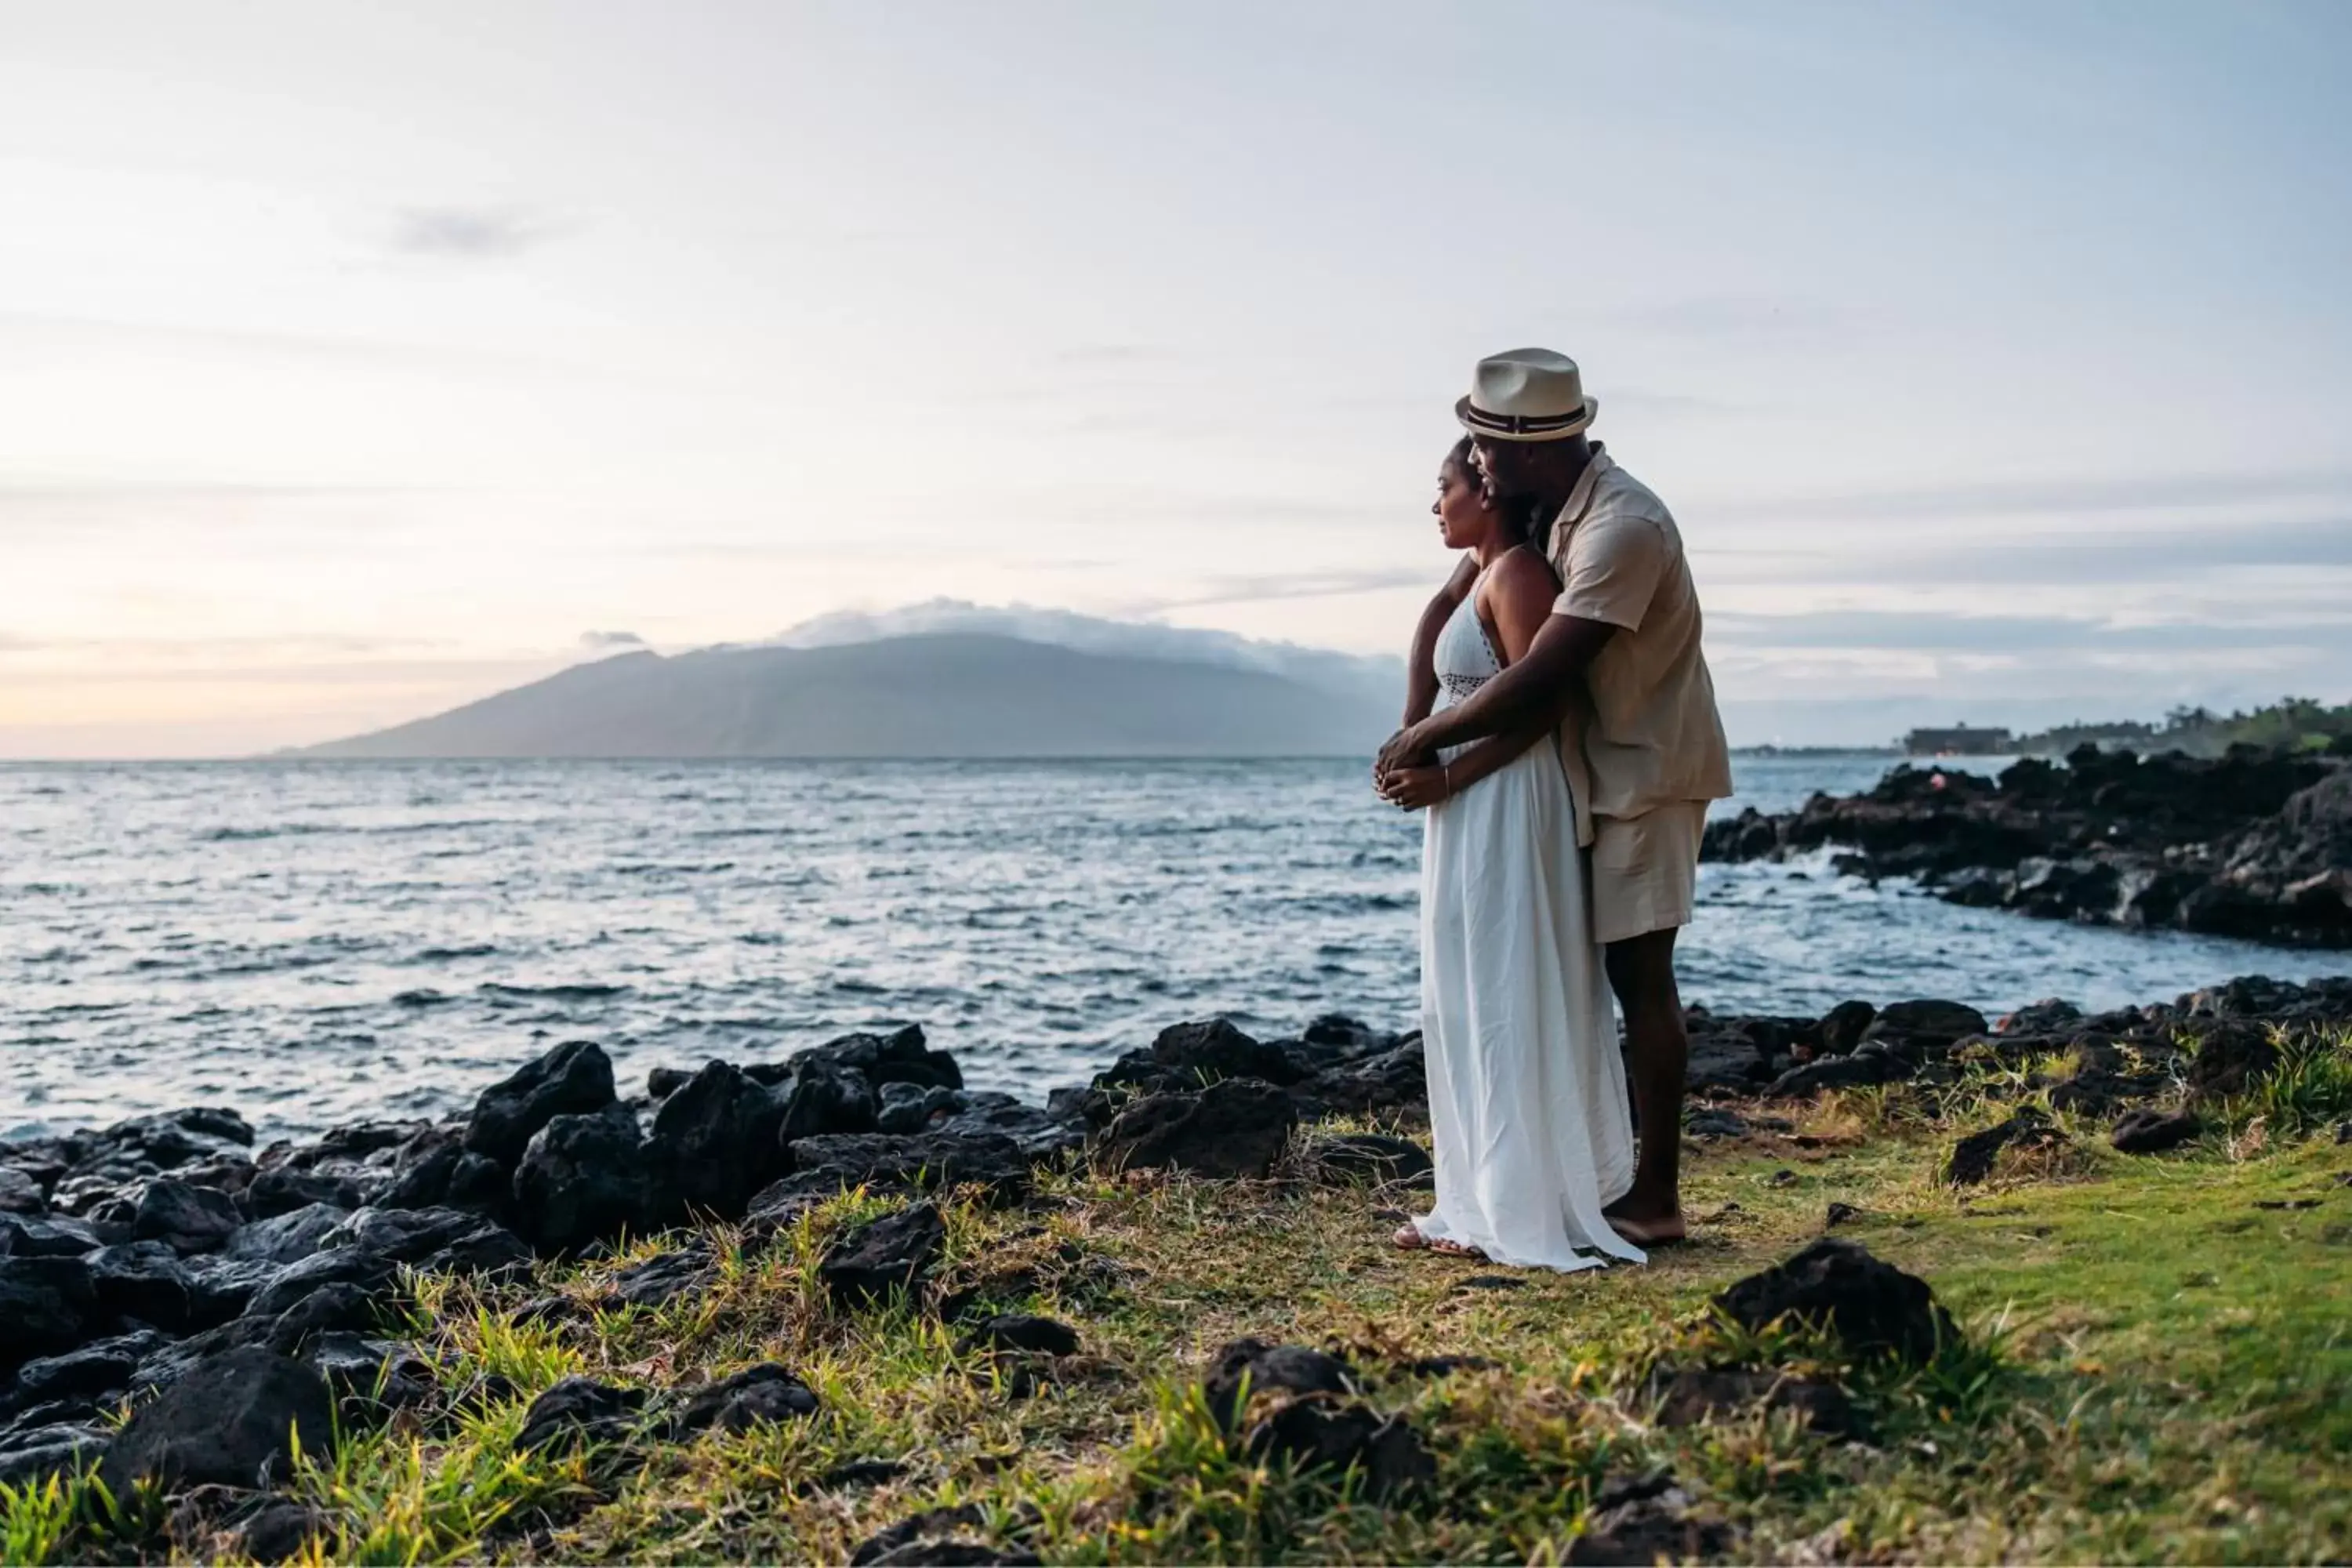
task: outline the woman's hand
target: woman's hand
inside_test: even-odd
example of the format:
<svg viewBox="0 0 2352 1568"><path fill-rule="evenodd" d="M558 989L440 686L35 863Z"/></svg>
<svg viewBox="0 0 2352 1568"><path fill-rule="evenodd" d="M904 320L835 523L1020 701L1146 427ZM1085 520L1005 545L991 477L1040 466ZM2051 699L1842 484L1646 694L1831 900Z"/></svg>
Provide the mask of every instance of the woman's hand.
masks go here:
<svg viewBox="0 0 2352 1568"><path fill-rule="evenodd" d="M1445 771L1442 766L1394 768L1384 775L1381 788L1382 797L1402 808L1412 810L1431 806L1444 801L1451 793Z"/></svg>

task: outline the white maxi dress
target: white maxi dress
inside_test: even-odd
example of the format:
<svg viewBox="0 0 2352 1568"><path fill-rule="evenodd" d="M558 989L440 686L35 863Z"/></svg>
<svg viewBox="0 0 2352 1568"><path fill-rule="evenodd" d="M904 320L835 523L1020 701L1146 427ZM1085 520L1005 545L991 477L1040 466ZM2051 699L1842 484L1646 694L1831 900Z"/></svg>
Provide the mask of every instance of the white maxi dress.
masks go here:
<svg viewBox="0 0 2352 1568"><path fill-rule="evenodd" d="M1549 740L1425 813L1422 900L1422 1011L1435 1163L1435 1207L1414 1223L1424 1237L1472 1246L1498 1264L1569 1271L1645 1257L1607 1225L1601 1209L1631 1187L1634 1150L1624 1075L1600 951L1591 937L1585 868L1577 843L1570 785L1555 742ZM1463 701L1503 668L1477 614L1475 586L1445 626L1434 652L1441 708Z"/></svg>

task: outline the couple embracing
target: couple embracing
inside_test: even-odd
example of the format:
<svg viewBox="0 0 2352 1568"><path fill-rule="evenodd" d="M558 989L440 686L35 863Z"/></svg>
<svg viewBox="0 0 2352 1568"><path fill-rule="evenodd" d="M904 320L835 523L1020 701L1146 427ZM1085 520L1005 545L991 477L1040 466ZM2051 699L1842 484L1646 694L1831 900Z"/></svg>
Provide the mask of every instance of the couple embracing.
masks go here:
<svg viewBox="0 0 2352 1568"><path fill-rule="evenodd" d="M1643 1248L1682 1239L1678 1165L1687 1040L1672 964L1677 929L1689 922L1706 803L1731 793L1726 743L1700 644L1701 615L1678 531L1664 505L1585 435L1597 411L1571 359L1529 348L1482 360L1455 413L1466 433L1444 462L1434 510L1446 544L1463 557L1423 617L1413 644L1406 723L1380 752L1374 779L1383 798L1425 816L1422 910L1423 1021L1436 1169L1435 1206L1397 1232L1397 1244L1565 1271L1644 1257ZM1612 1013L1612 993L1625 1023L1622 1055Z"/></svg>

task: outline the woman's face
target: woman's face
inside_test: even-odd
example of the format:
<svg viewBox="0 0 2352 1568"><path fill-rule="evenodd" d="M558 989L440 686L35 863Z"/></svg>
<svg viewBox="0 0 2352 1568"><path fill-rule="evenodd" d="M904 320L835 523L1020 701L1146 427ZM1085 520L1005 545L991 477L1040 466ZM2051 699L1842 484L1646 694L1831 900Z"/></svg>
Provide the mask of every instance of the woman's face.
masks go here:
<svg viewBox="0 0 2352 1568"><path fill-rule="evenodd" d="M1438 497L1433 506L1446 547L1457 550L1474 548L1485 539L1491 517L1478 476L1450 459L1441 468Z"/></svg>

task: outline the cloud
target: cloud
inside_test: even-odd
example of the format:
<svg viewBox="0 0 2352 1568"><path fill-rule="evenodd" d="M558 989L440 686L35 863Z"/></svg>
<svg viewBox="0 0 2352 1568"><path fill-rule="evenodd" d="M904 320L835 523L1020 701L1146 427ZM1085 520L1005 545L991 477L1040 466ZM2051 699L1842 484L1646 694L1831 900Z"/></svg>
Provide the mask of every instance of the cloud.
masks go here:
<svg viewBox="0 0 2352 1568"><path fill-rule="evenodd" d="M1611 319L1628 327L1655 334L1717 341L1729 337L1777 340L1829 336L1850 323L1850 313L1821 301L1807 299L1737 295L1695 297L1611 312Z"/></svg>
<svg viewBox="0 0 2352 1568"><path fill-rule="evenodd" d="M1786 616L1711 612L1707 617L1708 642L1743 649L1843 649L1905 650L1967 656L2013 656L2064 652L2087 654L2187 653L2334 646L2352 651L2352 617L2329 620L2269 620L2245 625L2203 623L2119 624L2107 619L2053 616L1972 615L1843 610Z"/></svg>
<svg viewBox="0 0 2352 1568"><path fill-rule="evenodd" d="M1727 500L1710 509L1729 515L1783 518L1978 516L2168 510L2206 508L2243 508L2277 501L2317 500L2338 503L2352 502L2352 470L2332 469L2261 474L2186 473L2086 478L2062 477L1977 483L1948 483L1923 489L1857 491L1751 500Z"/></svg>
<svg viewBox="0 0 2352 1568"><path fill-rule="evenodd" d="M1197 579L1197 590L1187 594L1132 602L1120 606L1119 613L1126 616L1155 615L1172 610L1245 604L1345 596L1405 587L1419 587L1433 593L1444 580L1445 571L1441 567L1407 570L1213 575Z"/></svg>
<svg viewBox="0 0 2352 1568"><path fill-rule="evenodd" d="M32 650L42 647L42 643L14 634L0 631L0 653L4 653Z"/></svg>
<svg viewBox="0 0 2352 1568"><path fill-rule="evenodd" d="M446 207L411 208L398 216L390 242L393 250L406 255L457 259L496 259L517 256L562 237L574 226L516 207Z"/></svg>
<svg viewBox="0 0 2352 1568"><path fill-rule="evenodd" d="M579 640L582 647L592 651L609 651L614 649L647 647L646 640L634 632L619 631L591 630L582 634Z"/></svg>

